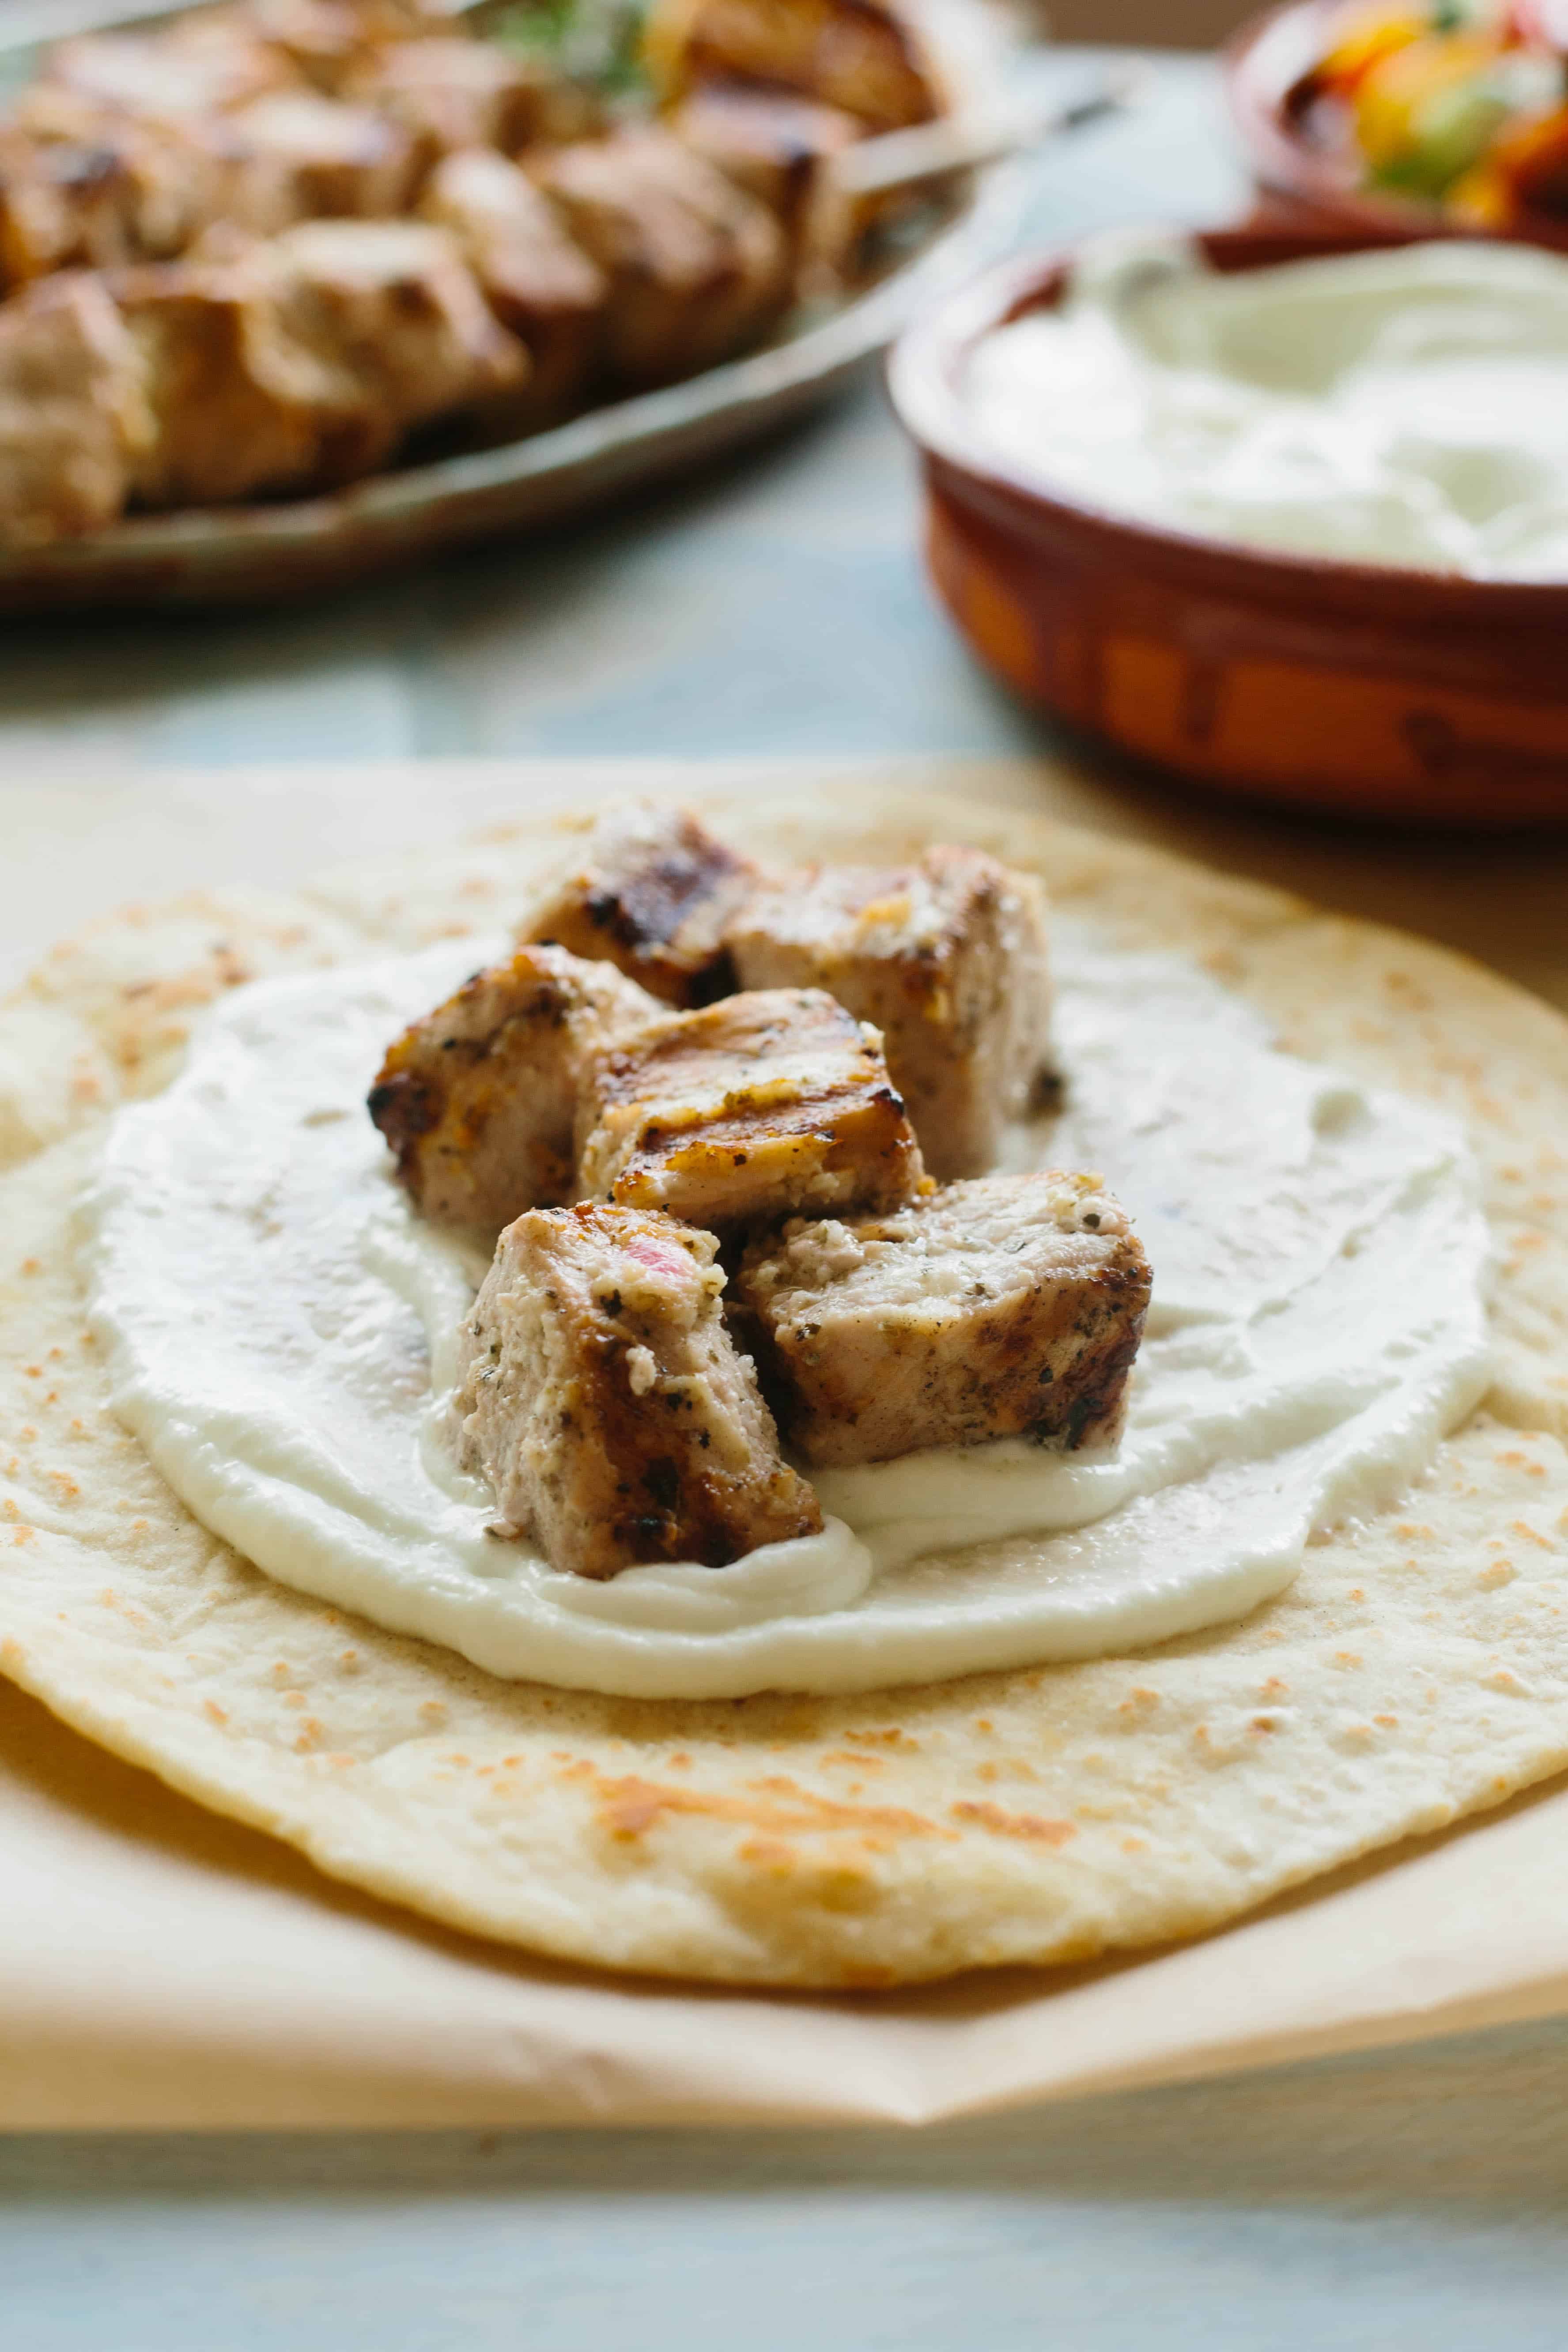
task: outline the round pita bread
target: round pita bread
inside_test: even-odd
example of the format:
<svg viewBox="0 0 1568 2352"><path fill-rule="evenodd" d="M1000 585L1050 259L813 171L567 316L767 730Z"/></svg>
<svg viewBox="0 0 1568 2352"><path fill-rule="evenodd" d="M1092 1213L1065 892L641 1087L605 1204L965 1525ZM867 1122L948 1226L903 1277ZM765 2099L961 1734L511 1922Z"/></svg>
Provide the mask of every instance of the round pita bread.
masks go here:
<svg viewBox="0 0 1568 2352"><path fill-rule="evenodd" d="M269 1582L186 1513L108 1412L73 1273L70 1209L115 1103L167 1084L202 1006L248 978L416 945L520 917L560 849L561 823L542 820L440 854L324 878L290 898L234 890L119 918L57 950L0 1013L0 1666L73 1727L208 1806L292 1842L324 1871L471 1931L605 1967L778 1986L879 1987L984 1965L1068 1959L1197 1932L1360 1853L1493 1803L1568 1763L1568 1022L1455 955L1142 848L958 801L835 792L829 803L700 807L734 839L765 856L899 858L936 838L969 841L1042 873L1054 897L1128 946L1184 951L1263 1009L1289 1047L1443 1104L1467 1122L1483 1166L1500 1254L1496 1386L1401 1507L1312 1546L1290 1591L1242 1623L1125 1658L971 1678L858 1698L643 1704L510 1684Z"/></svg>

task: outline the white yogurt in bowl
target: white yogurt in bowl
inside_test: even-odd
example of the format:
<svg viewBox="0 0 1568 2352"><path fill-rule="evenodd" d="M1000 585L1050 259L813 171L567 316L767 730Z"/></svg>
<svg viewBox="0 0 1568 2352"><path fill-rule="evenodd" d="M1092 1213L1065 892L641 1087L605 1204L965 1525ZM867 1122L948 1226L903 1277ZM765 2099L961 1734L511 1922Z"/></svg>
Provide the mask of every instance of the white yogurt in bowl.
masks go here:
<svg viewBox="0 0 1568 2352"><path fill-rule="evenodd" d="M1257 549L1486 580L1568 582L1568 257L1503 242L1434 242L1221 274L1184 238L1119 235L1083 247L1061 301L996 326L968 352L959 389L976 432L1024 479L1105 512Z"/></svg>

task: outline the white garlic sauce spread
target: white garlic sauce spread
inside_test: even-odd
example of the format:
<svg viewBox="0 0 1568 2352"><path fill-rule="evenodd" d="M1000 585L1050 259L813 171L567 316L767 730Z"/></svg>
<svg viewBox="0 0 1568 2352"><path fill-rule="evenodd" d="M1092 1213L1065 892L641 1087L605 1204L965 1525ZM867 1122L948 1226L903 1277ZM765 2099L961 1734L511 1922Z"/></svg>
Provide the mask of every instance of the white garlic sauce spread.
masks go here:
<svg viewBox="0 0 1568 2352"><path fill-rule="evenodd" d="M1568 581L1568 257L1504 242L1439 241L1219 275L1185 239L1120 232L1086 246L1059 307L1028 313L984 335L967 359L961 392L981 441L1041 486L1144 522L1290 553L1496 579Z"/></svg>
<svg viewBox="0 0 1568 2352"><path fill-rule="evenodd" d="M484 940L242 989L207 1017L183 1076L163 1096L119 1115L83 1214L91 1317L120 1415L196 1517L275 1578L399 1631L447 1645L494 1674L639 1697L731 1697L767 1688L842 1693L984 1669L1121 1652L1243 1615L1289 1584L1312 1532L1395 1497L1487 1386L1487 1235L1466 1146L1436 1113L1275 1050L1261 1016L1184 961L1118 952L1058 917L1056 1038L1068 1091L1059 1117L1013 1135L1010 1164L1096 1169L1131 1211L1155 1270L1153 1302L1120 1449L1073 1455L1016 1441L816 1475L826 1531L759 1550L731 1566L643 1565L600 1584L552 1570L525 1544L489 1536L490 1492L455 1465L452 1406L457 1329L484 1269L480 1258L416 1216L363 1104L386 1044L502 946Z"/></svg>

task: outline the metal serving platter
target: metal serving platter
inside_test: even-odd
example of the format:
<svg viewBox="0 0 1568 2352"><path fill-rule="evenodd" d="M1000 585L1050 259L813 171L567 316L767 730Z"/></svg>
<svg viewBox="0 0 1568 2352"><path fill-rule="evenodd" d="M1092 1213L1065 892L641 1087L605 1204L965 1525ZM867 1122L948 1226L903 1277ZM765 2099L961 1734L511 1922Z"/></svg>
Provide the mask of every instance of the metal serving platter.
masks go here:
<svg viewBox="0 0 1568 2352"><path fill-rule="evenodd" d="M864 369L921 308L1007 251L1022 222L1026 167L1015 160L973 174L967 191L939 211L877 281L835 307L801 311L759 350L668 387L601 406L559 426L498 446L410 463L318 498L135 517L103 532L36 551L0 553L0 614L14 616L85 608L171 608L279 602L331 589L442 551L563 521L757 438L819 404ZM27 79L36 51L31 46L0 48L0 92Z"/></svg>

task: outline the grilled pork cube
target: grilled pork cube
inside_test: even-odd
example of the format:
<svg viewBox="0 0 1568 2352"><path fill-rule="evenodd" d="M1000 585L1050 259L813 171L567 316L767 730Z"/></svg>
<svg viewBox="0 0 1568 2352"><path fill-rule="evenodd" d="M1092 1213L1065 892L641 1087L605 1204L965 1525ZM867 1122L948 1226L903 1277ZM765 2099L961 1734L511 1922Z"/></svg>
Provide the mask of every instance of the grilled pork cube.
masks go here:
<svg viewBox="0 0 1568 2352"><path fill-rule="evenodd" d="M454 243L441 231L419 223L327 220L304 223L265 243L238 239L230 256L118 274L110 288L143 353L157 434L137 471L135 489L142 502L153 506L214 503L267 492L305 491L351 480L383 464L411 428L447 411L479 404L527 376L527 353L494 320Z"/></svg>
<svg viewBox="0 0 1568 2352"><path fill-rule="evenodd" d="M780 228L762 206L663 128L647 125L548 152L530 166L573 236L607 274L612 287L605 352L614 374L634 388L673 381L715 363L762 334L789 300L789 257Z"/></svg>
<svg viewBox="0 0 1568 2352"><path fill-rule="evenodd" d="M134 468L132 488L142 505L165 507L221 503L266 492L302 491L371 470L390 454L397 437L395 425L374 408L359 381L313 353L285 331L268 273L257 250L230 262L189 261L116 274L110 288L142 359L154 429Z"/></svg>
<svg viewBox="0 0 1568 2352"><path fill-rule="evenodd" d="M304 223L276 238L267 249L274 277L274 297L282 324L295 342L355 384L395 441L412 428L449 412L475 408L524 383L530 371L527 352L494 319L454 239L439 228L419 222L321 220Z"/></svg>
<svg viewBox="0 0 1568 2352"><path fill-rule="evenodd" d="M396 122L420 147L427 161L468 148L492 148L511 155L548 135L556 77L541 66L532 66L489 42L459 37L438 37L395 42L364 58L347 79L346 89L356 101Z"/></svg>
<svg viewBox="0 0 1568 2352"><path fill-rule="evenodd" d="M141 256L132 227L136 199L126 150L138 136L138 126L129 126L113 146L58 139L41 139L9 124L0 131L0 285L8 291L66 268L111 266Z"/></svg>
<svg viewBox="0 0 1568 2352"><path fill-rule="evenodd" d="M89 276L68 273L47 279L0 307L0 543L16 548L96 530L118 519L127 500L135 455L151 432L137 349L102 286Z"/></svg>
<svg viewBox="0 0 1568 2352"><path fill-rule="evenodd" d="M890 1208L911 1198L922 1183L921 1154L875 1035L823 992L782 990L734 995L701 1011L666 1016L589 1056L579 1114L579 1182L583 1192L721 1230L789 1216Z"/></svg>
<svg viewBox="0 0 1568 2352"><path fill-rule="evenodd" d="M834 278L846 265L858 233L857 208L837 190L832 163L862 136L863 126L849 113L791 93L733 84L705 84L692 90L669 115L669 127L682 142L767 207L784 231L796 289Z"/></svg>
<svg viewBox="0 0 1568 2352"><path fill-rule="evenodd" d="M1048 1066L1049 991L1042 893L1037 882L974 850L941 845L902 868L816 867L767 878L731 924L727 939L742 987L816 986L826 989L858 1016L880 1027L894 1083L904 1095L928 1168L941 1179L979 1174L994 1164L1003 1122L1028 1111Z"/></svg>
<svg viewBox="0 0 1568 2352"><path fill-rule="evenodd" d="M247 209L252 226L280 229L297 222L323 216L387 219L400 213L411 198L416 165L415 144L404 130L364 106L347 105L306 89L272 93L226 117L226 128L235 163L257 192Z"/></svg>
<svg viewBox="0 0 1568 2352"><path fill-rule="evenodd" d="M226 112L272 90L299 85L300 77L292 60L234 12L194 15L156 31L88 35L58 43L49 53L43 79L135 118L163 121Z"/></svg>
<svg viewBox="0 0 1568 2352"><path fill-rule="evenodd" d="M396 1156L398 1175L427 1218L497 1231L527 1208L574 1198L574 1129L579 1088L588 1052L658 1014L658 1003L609 965L587 963L554 947L522 948L508 961L476 973L454 997L409 1027L389 1050L369 1097L369 1113Z"/></svg>
<svg viewBox="0 0 1568 2352"><path fill-rule="evenodd" d="M392 37L391 27L380 37L367 21L368 10L354 0L248 0L248 4L227 12L232 16L243 17L269 47L283 52L304 78L329 95L336 94L347 74L363 57L375 37Z"/></svg>
<svg viewBox="0 0 1568 2352"><path fill-rule="evenodd" d="M822 1518L813 1490L780 1459L776 1432L748 1360L737 1353L723 1324L716 1239L658 1215L589 1204L525 1213L504 1231L465 1331L471 1350L460 1396L462 1459L489 1479L498 1498L498 1534L532 1536L553 1568L604 1580L637 1563L672 1559L721 1567L764 1545L820 1532Z"/></svg>
<svg viewBox="0 0 1568 2352"><path fill-rule="evenodd" d="M24 92L0 135L0 276L12 287L66 267L113 268L132 262L169 257L182 251L226 199L226 164L200 123L148 123L136 121L58 86L39 83Z"/></svg>
<svg viewBox="0 0 1568 2352"><path fill-rule="evenodd" d="M245 18L266 42L283 51L313 85L330 95L340 94L346 80L389 42L423 37L442 26L442 16L397 0L246 0L229 14Z"/></svg>
<svg viewBox="0 0 1568 2352"><path fill-rule="evenodd" d="M419 206L422 215L456 236L494 314L529 351L533 370L521 392L505 399L512 416L498 415L498 424L540 422L565 414L584 395L596 371L609 289L605 274L571 239L554 209L528 175L502 154L478 147L447 156L430 176Z"/></svg>
<svg viewBox="0 0 1568 2352"><path fill-rule="evenodd" d="M793 91L843 110L874 131L895 130L932 120L943 108L938 69L908 10L892 0L657 0L644 26L644 56L655 83L668 102L709 83L733 81Z"/></svg>
<svg viewBox="0 0 1568 2352"><path fill-rule="evenodd" d="M584 957L608 959L665 1001L682 1006L707 1002L735 985L724 942L726 927L746 900L757 880L757 869L710 835L688 812L644 804L615 811L596 824L584 855L527 928L527 938L556 941Z"/></svg>
<svg viewBox="0 0 1568 2352"><path fill-rule="evenodd" d="M1116 1435L1150 1296L1150 1269L1124 1211L1088 1175L1049 1171L957 1183L892 1216L792 1223L749 1251L735 1285L746 1332L789 1443L815 1465L845 1465L1018 1435L1075 1446Z"/></svg>
<svg viewBox="0 0 1568 2352"><path fill-rule="evenodd" d="M5 265L10 278L17 281L60 266L111 268L184 255L215 220L233 220L268 232L280 222L279 198L235 141L228 116L185 114L143 119L60 83L43 80L25 88L8 113L0 169L0 200L8 214L20 216L22 192L27 192L20 252L7 234Z"/></svg>
<svg viewBox="0 0 1568 2352"><path fill-rule="evenodd" d="M83 258L83 215L96 215L108 171L84 150L71 149L56 155L8 126L0 131L0 290L6 293ZM79 196L71 184L79 178L86 183Z"/></svg>

